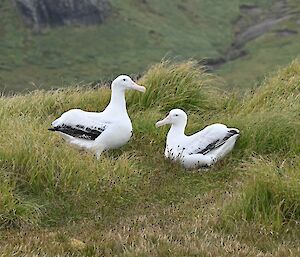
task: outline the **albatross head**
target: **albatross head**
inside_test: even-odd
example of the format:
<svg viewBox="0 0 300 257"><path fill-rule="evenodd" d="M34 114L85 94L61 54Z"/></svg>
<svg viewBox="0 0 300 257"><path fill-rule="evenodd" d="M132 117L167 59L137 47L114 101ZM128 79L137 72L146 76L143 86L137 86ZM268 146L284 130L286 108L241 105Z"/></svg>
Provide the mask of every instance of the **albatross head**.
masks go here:
<svg viewBox="0 0 300 257"><path fill-rule="evenodd" d="M187 122L187 116L185 112L183 110L179 109L174 109L170 111L170 112L166 118L156 123L156 127L159 127L167 124L176 125L185 126Z"/></svg>
<svg viewBox="0 0 300 257"><path fill-rule="evenodd" d="M125 75L119 75L112 83L112 88L118 88L125 91L127 89L138 90L136 91L145 92L146 90L146 88L135 83L129 76Z"/></svg>

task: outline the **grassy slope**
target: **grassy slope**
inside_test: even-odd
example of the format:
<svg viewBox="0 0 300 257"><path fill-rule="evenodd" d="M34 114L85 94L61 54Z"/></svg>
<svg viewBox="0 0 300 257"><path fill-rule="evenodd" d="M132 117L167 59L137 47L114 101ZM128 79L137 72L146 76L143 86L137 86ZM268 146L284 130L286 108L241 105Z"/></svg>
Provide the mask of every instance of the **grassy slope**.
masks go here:
<svg viewBox="0 0 300 257"><path fill-rule="evenodd" d="M126 96L134 127L134 138L121 150L108 152L99 162L93 156L70 148L62 139L46 130L52 120L66 110L77 107L93 111L102 110L109 100L109 89L73 88L50 92L37 91L28 95L1 98L0 141L0 222L2 229L0 236L0 248L4 256L14 253L31 256L37 254L72 256L240 256L299 256L300 207L299 196L300 139L299 118L300 70L300 64L295 62L264 82L260 89L240 100L216 90L217 81L201 71L190 62L176 65L166 63L153 66L140 81L149 88L144 95L133 93ZM167 128L156 130L153 124L175 106L183 108L189 113L188 131L193 132L213 122L222 122L240 129L242 134L233 153L208 171L185 172L179 165L163 160L163 148Z"/></svg>
<svg viewBox="0 0 300 257"><path fill-rule="evenodd" d="M266 8L271 2L266 0L245 0L227 1L217 0L213 2L209 0L199 1L193 0L177 1L148 1L146 5L142 1L134 0L111 0L115 11L113 16L102 25L85 28L79 27L70 27L49 29L40 35L34 35L22 26L9 0L2 0L0 4L0 39L0 87L8 91L14 91L26 88L37 88L62 87L70 83L95 81L102 79L113 78L116 74L125 73L137 73L145 70L150 64L161 60L165 55L181 59L189 57L201 59L207 57L218 57L231 43L233 35L232 23L239 16L239 4L244 3L256 3ZM274 69L273 65L284 64L295 58L299 50L299 44L294 43L299 36L293 36L282 39L271 35L250 45L250 55L246 59L228 64L224 67L223 72L230 85L235 84L249 86L249 79L260 77L267 71ZM278 47L283 40L287 41L287 47ZM278 56L286 56L283 58L273 58L275 50ZM272 50L264 51L265 46Z"/></svg>

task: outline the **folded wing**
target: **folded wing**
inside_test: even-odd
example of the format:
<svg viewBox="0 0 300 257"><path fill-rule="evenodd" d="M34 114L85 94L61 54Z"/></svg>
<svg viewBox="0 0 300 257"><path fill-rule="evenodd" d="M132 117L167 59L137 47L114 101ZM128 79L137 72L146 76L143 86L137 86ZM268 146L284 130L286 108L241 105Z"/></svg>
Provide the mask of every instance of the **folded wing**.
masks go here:
<svg viewBox="0 0 300 257"><path fill-rule="evenodd" d="M228 139L234 135L239 134L239 130L232 128L227 128L225 125L221 124L214 124L209 126L208 126L199 132L189 137L188 143L187 144L185 148L185 151L189 154L201 154L205 155L216 149L224 144Z"/></svg>
<svg viewBox="0 0 300 257"><path fill-rule="evenodd" d="M66 134L75 138L79 138L89 140L95 140L102 133L107 129L109 125L108 121L104 119L102 113L88 112L83 111L78 109L74 109L65 113L59 118L52 123L52 127L48 129L52 131L57 131Z"/></svg>

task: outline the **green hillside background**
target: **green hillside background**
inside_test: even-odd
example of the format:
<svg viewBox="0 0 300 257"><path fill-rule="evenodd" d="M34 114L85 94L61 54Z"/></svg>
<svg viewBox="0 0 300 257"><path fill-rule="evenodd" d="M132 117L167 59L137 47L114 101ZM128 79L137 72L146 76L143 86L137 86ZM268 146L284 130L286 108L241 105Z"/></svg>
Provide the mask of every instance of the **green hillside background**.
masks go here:
<svg viewBox="0 0 300 257"><path fill-rule="evenodd" d="M206 58L219 58L227 55L236 39L235 33L244 31L255 24L278 17L287 17L282 21L260 36L244 44L242 48L248 54L219 66L215 73L221 74L225 81L225 86L242 88L255 87L267 73L275 70L280 66L288 63L300 54L300 5L298 0L234 0L230 1L216 0L166 0L162 1L158 0L145 1L135 0L111 0L113 14L102 24L88 27L74 26L46 28L39 34L34 34L30 29L25 27L10 0L0 0L0 89L6 91L21 91L25 89L48 88L55 88L82 83L94 83L98 81L112 79L119 73L136 74L143 73L150 65L166 57L180 60L191 58L201 61ZM260 12L254 16L250 13L254 8Z"/></svg>

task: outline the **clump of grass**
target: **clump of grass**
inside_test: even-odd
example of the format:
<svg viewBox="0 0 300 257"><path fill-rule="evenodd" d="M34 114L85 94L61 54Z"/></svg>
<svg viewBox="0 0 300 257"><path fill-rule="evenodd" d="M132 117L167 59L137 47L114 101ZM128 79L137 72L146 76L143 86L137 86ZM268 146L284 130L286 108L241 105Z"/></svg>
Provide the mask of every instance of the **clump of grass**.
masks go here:
<svg viewBox="0 0 300 257"><path fill-rule="evenodd" d="M56 117L60 115L64 112L72 108L81 108L90 111L101 111L109 101L110 95L110 90L105 87L95 89L88 87L81 87L73 87L57 90L48 91L38 90L32 92L25 95L17 95L9 97L2 97L2 101L0 103L0 114L8 117L15 116L40 118L43 120L51 115L52 117Z"/></svg>
<svg viewBox="0 0 300 257"><path fill-rule="evenodd" d="M300 125L290 112L283 111L279 113L276 111L261 111L257 112L252 112L242 115L240 114L231 116L231 115L220 118L226 124L239 128L241 135L237 147L241 155L240 158L244 158L253 154L251 153L262 154L272 154L276 153L285 156L292 156L300 153Z"/></svg>
<svg viewBox="0 0 300 257"><path fill-rule="evenodd" d="M243 113L271 110L284 111L282 110L296 112L297 115L299 115L300 109L300 64L298 60L295 60L288 66L278 71L275 75L271 77L266 79L261 87L257 89L254 93L245 99L245 103L242 109Z"/></svg>
<svg viewBox="0 0 300 257"><path fill-rule="evenodd" d="M110 191L112 186L116 192L117 198L123 188L128 186L130 182L127 178L135 171L135 164L131 161L134 157L129 154L123 154L119 153L116 158L104 155L100 162L95 160L94 156L74 149L65 143L61 138L54 134L46 131L51 121L51 116L38 116L34 118L33 112L29 115L25 115L21 116L15 115L5 117L0 123L2 130L0 137L0 166L2 169L0 175L6 176L14 183L16 191L21 191L20 195L28 195L36 200L39 205L45 205L43 211L42 217L45 223L51 222L52 224L60 221L65 217L73 217L80 213L81 209L77 207L79 199L91 197L101 191ZM35 216L29 216L27 212L23 211L23 206L30 207L29 203L24 205L23 201L19 200L24 198L11 198L11 200L22 211L18 211L19 219L23 218L22 222L30 224L32 218L32 223L35 223ZM10 205L3 205L4 211L10 213ZM8 224L7 217L0 221L0 225ZM104 204L104 200L101 196L99 200L99 205ZM111 193L110 198L114 197ZM9 197L14 195L6 195ZM81 205L85 205L83 201Z"/></svg>
<svg viewBox="0 0 300 257"><path fill-rule="evenodd" d="M240 221L254 222L279 231L283 226L287 224L300 222L300 192L299 187L300 179L300 175L299 171L300 167L300 160L298 156L292 159L282 161L276 160L273 155L272 159L263 158L263 157L253 159L252 162L245 164L244 168L247 172L247 179L236 199L230 203L225 212L223 218L226 224L231 224Z"/></svg>
<svg viewBox="0 0 300 257"><path fill-rule="evenodd" d="M218 109L221 101L216 98L212 99L214 95L210 92L213 91L212 86L214 80L213 76L205 72L205 69L193 61L182 62L180 63L172 63L169 61L162 61L162 62L151 67L142 78L139 82L147 87L146 93L142 95L132 94L128 99L128 104L136 108L143 109L157 107L164 111L168 111L173 108L181 108L192 111L194 110L201 111Z"/></svg>
<svg viewBox="0 0 300 257"><path fill-rule="evenodd" d="M294 61L291 65L281 70L276 74L268 79L252 94L246 95L242 102L234 102L235 107L231 106L229 110L221 113L218 117L223 122L239 128L241 132L241 138L238 145L239 149L243 150L244 155L248 156L252 153L263 154L269 154L276 153L287 156L292 156L300 153L300 125L299 121L300 113L300 62Z"/></svg>
<svg viewBox="0 0 300 257"><path fill-rule="evenodd" d="M5 176L2 170L0 172L0 228L5 228L18 227L29 224L33 225L37 225L40 220L41 214L40 206L32 201L26 200L22 197L16 192L16 183L9 178Z"/></svg>

